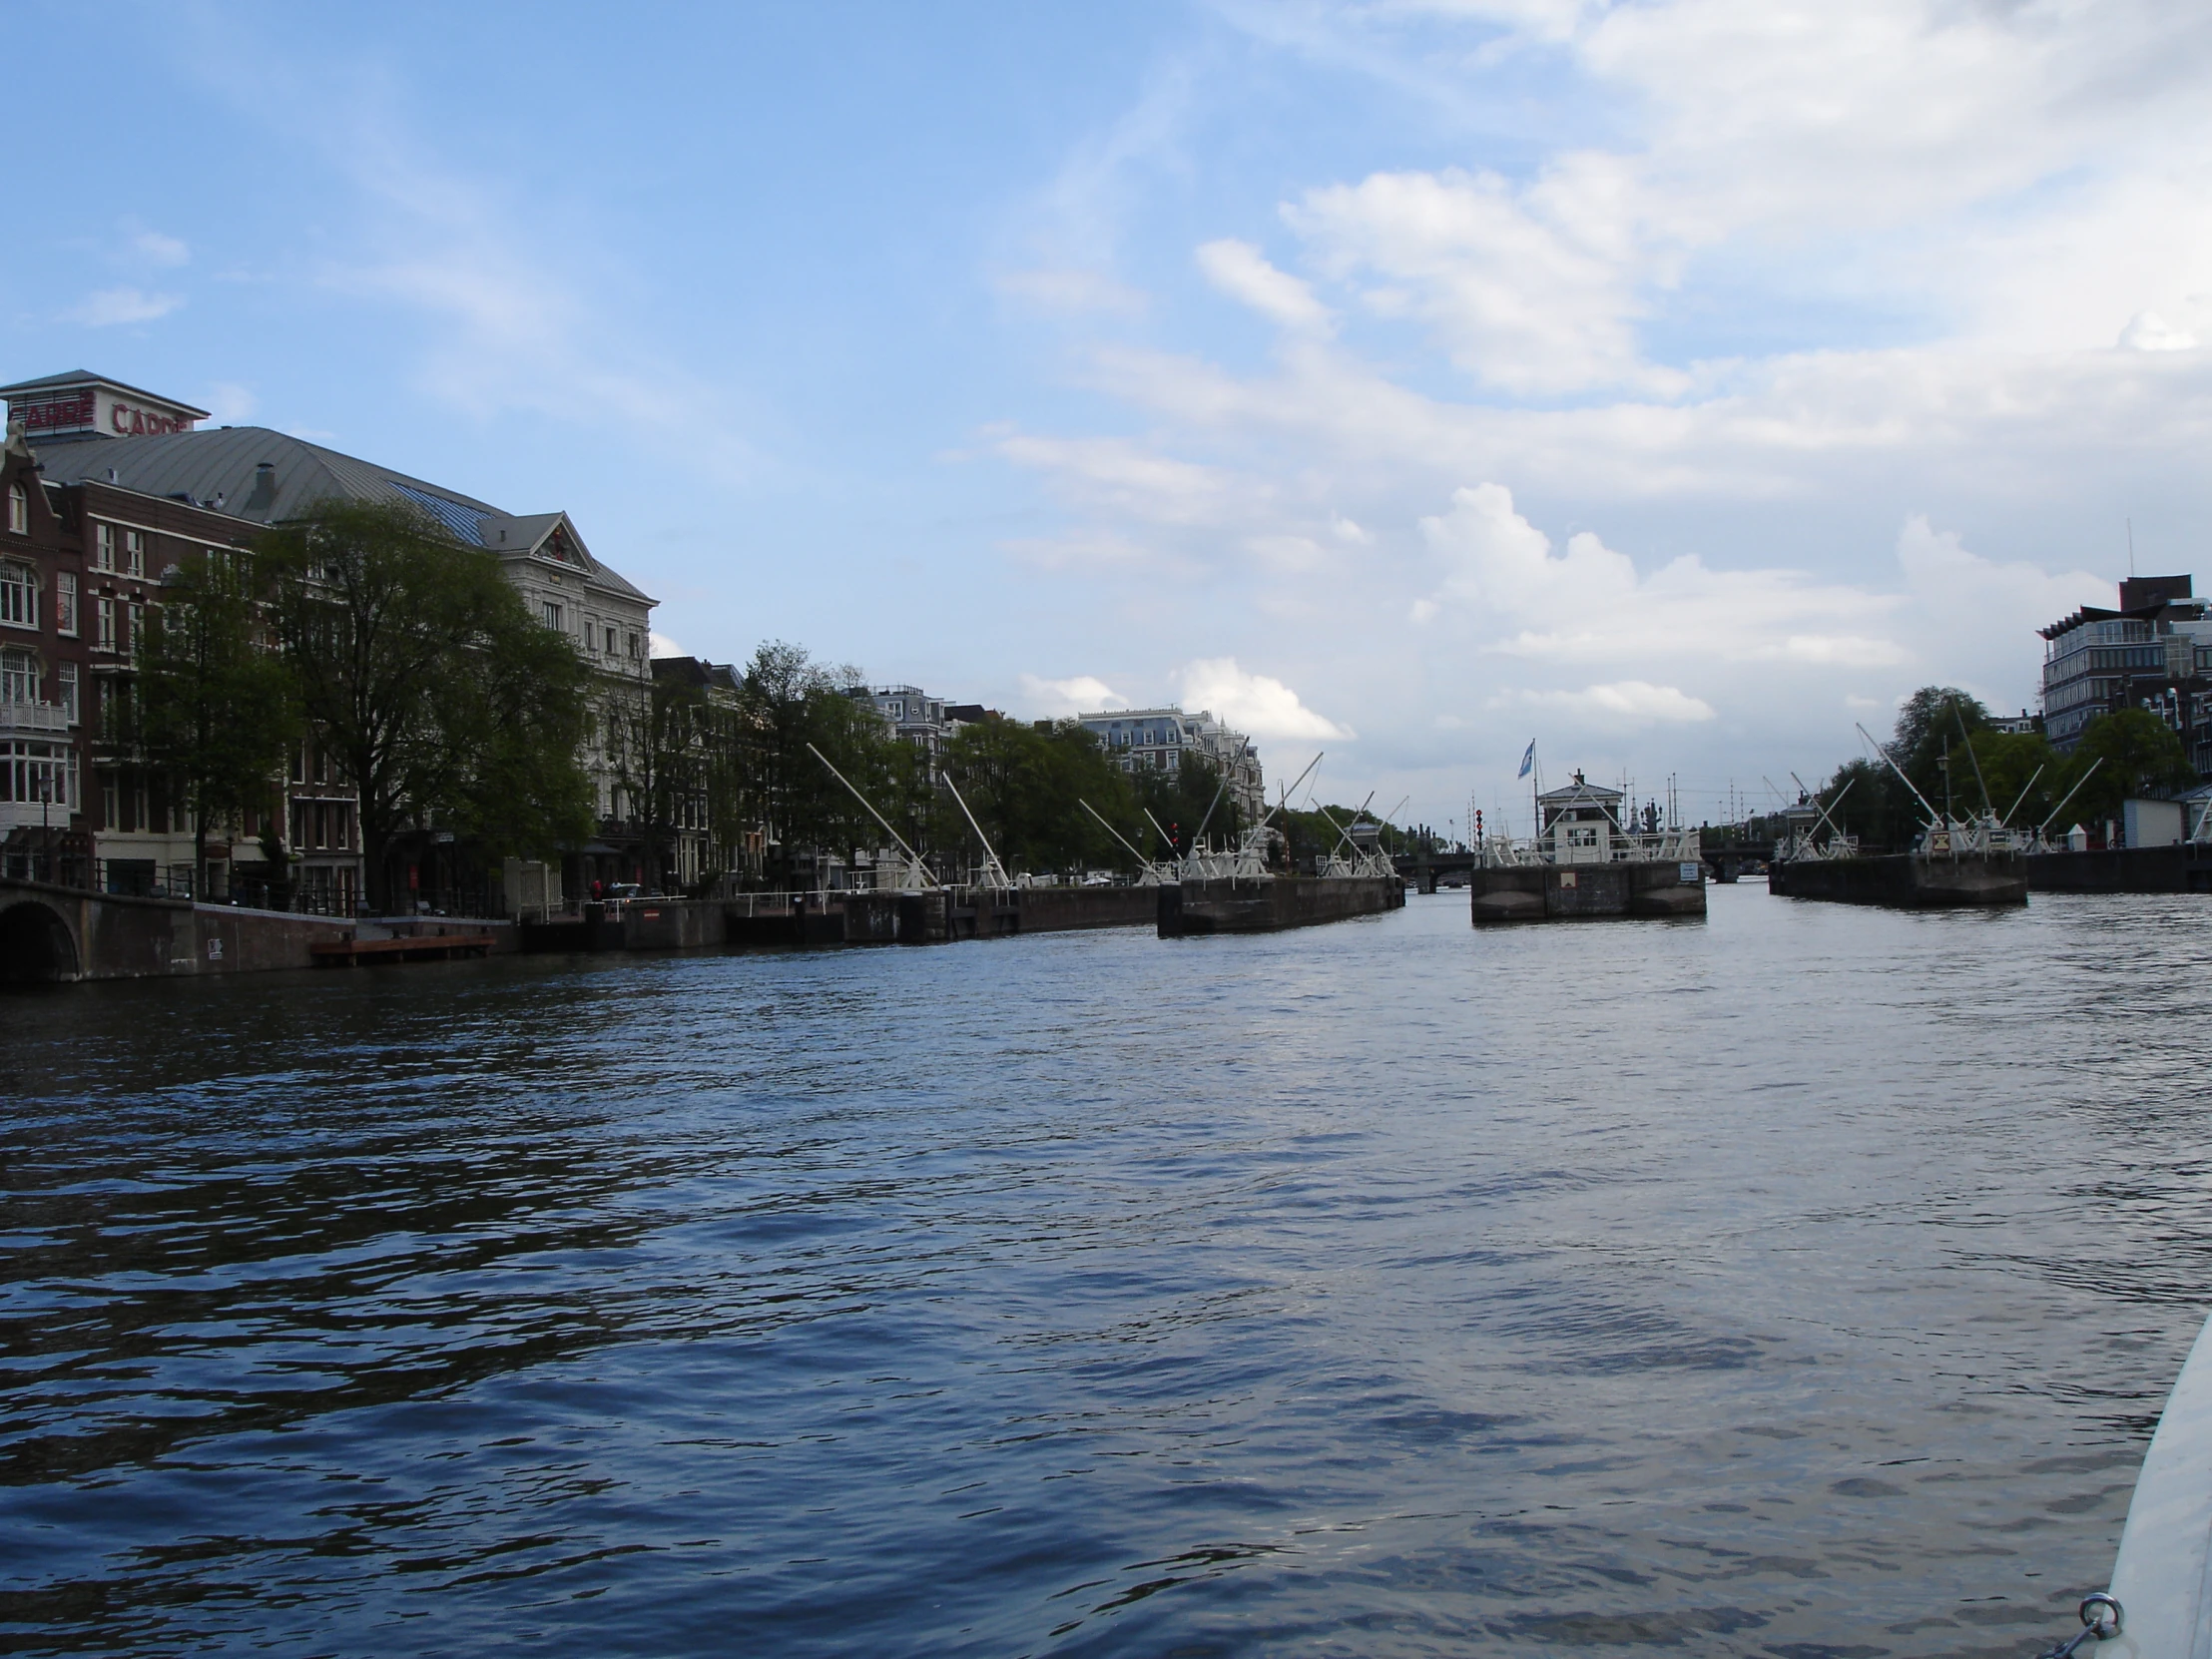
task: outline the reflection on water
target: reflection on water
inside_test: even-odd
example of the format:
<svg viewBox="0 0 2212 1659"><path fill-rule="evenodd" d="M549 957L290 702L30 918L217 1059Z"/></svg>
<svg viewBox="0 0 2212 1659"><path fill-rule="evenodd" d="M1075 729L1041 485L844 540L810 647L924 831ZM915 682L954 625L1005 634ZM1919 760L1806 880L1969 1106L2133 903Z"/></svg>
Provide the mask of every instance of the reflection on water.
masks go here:
<svg viewBox="0 0 2212 1659"><path fill-rule="evenodd" d="M2207 1303L2206 900L2047 897L2016 915L1904 915L1786 902L1749 885L1715 889L1708 922L1471 932L1461 897L1291 936L1161 943L1138 931L903 950L476 964L72 991L11 1001L0 1205L0 1641L22 1652L413 1654L971 1653L1419 1654L1520 1638L1546 1651L1895 1656L2032 1653L2106 1573L2143 1442Z"/></svg>

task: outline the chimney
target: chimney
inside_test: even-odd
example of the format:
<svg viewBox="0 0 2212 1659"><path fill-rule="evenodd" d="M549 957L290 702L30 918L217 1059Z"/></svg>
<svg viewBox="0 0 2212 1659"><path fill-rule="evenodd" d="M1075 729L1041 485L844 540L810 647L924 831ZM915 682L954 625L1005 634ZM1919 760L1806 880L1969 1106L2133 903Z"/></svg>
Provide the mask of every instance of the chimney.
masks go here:
<svg viewBox="0 0 2212 1659"><path fill-rule="evenodd" d="M252 489L242 505L241 512L248 514L273 509L276 497L276 480L274 463L265 461L258 464Z"/></svg>

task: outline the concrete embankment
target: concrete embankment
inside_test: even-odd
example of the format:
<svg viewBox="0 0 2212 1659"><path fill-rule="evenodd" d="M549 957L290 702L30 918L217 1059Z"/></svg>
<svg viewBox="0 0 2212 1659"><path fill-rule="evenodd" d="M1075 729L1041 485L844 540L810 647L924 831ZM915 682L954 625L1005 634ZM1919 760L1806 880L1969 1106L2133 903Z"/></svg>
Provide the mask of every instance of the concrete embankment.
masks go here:
<svg viewBox="0 0 2212 1659"><path fill-rule="evenodd" d="M585 905L581 914L533 922L445 917L344 919L95 892L35 882L0 881L0 983L60 982L388 964L454 955L532 952L673 951L753 946L946 942L965 938L1153 924L1157 904L1151 887L938 888L925 891L738 895L721 899L660 899Z"/></svg>
<svg viewBox="0 0 2212 1659"><path fill-rule="evenodd" d="M650 899L584 906L582 915L523 925L521 947L534 951L677 950L752 946L785 947L844 944L941 943L959 939L1144 924L1154 921L1153 887L953 887L922 890L741 894L719 899Z"/></svg>
<svg viewBox="0 0 2212 1659"><path fill-rule="evenodd" d="M1470 879L1470 914L1475 925L1502 922L1633 917L1701 917L1708 913L1702 866L1697 861L1638 861L1566 866L1540 865L1491 866L1474 869Z"/></svg>
<svg viewBox="0 0 2212 1659"><path fill-rule="evenodd" d="M2096 892L2123 893L2212 892L2212 846L2175 844L2168 845L2035 853L2026 858L2028 889L2038 892Z"/></svg>
<svg viewBox="0 0 2212 1659"><path fill-rule="evenodd" d="M1770 892L1787 897L1906 908L1999 906L2025 903L2028 889L2026 859L2018 853L1963 854L1954 857L1899 853L1873 856L1779 860L1770 866Z"/></svg>
<svg viewBox="0 0 2212 1659"><path fill-rule="evenodd" d="M1405 881L1394 877L1309 877L1287 876L1253 879L1188 880L1156 887L1156 924L1159 937L1273 931L1318 924L1404 907Z"/></svg>
<svg viewBox="0 0 2212 1659"><path fill-rule="evenodd" d="M436 918L352 920L170 899L94 892L46 883L0 880L0 984L185 977L303 968L314 964L316 946L361 939L468 934L491 939L491 950L516 949L515 929L506 922Z"/></svg>

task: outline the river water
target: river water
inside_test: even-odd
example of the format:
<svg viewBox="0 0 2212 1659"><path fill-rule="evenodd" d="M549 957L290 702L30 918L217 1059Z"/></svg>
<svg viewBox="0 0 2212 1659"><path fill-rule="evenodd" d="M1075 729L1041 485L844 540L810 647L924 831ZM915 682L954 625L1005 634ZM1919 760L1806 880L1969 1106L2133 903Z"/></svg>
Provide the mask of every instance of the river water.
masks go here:
<svg viewBox="0 0 2212 1659"><path fill-rule="evenodd" d="M1463 895L1411 899L1402 913L1276 936L1163 942L1136 930L907 949L509 961L65 990L9 999L0 1199L0 1648L29 1653L380 1655L1620 1653L1665 1648L1798 1659L2033 1653L2104 1580L2148 1431L2212 1296L2212 1094L2204 1087L2212 898L2038 897L2024 913L1909 915L1783 900L1748 884L1714 889L1709 920L1470 930Z"/></svg>

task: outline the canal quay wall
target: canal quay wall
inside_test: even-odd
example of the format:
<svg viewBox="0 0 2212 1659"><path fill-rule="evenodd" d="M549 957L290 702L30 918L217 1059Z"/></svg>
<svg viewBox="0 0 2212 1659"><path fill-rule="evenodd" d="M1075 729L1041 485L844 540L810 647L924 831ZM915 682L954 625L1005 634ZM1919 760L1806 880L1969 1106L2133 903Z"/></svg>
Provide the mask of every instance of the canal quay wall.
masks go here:
<svg viewBox="0 0 2212 1659"><path fill-rule="evenodd" d="M2030 854L2026 859L2028 887L2033 892L2104 892L2119 893L2212 892L2212 847L2180 843L2171 845L2055 851Z"/></svg>
<svg viewBox="0 0 2212 1659"><path fill-rule="evenodd" d="M1665 861L1638 860L1577 865L1507 865L1476 868L1470 876L1470 912L1475 925L1505 922L1632 917L1704 916L1708 909L1701 864L1697 860Z"/></svg>
<svg viewBox="0 0 2212 1659"><path fill-rule="evenodd" d="M1903 908L1968 907L2025 904L2029 887L2025 858L2016 852L1925 857L1911 853L1781 860L1770 866L1769 889L1776 896Z"/></svg>
<svg viewBox="0 0 2212 1659"><path fill-rule="evenodd" d="M581 916L523 925L520 947L535 952L659 951L744 946L796 947L837 945L944 943L959 939L1147 924L1154 919L1153 887L950 887L919 890L741 894L719 899L649 899L583 906Z"/></svg>
<svg viewBox="0 0 2212 1659"><path fill-rule="evenodd" d="M1157 904L1154 887L941 888L915 892L744 894L718 899L661 899L585 904L581 914L536 921L443 917L345 919L97 892L45 883L0 880L0 983L45 983L284 970L351 958L334 947L359 941L467 939L469 954L659 952L725 948L951 942L958 939L1152 924Z"/></svg>
<svg viewBox="0 0 2212 1659"><path fill-rule="evenodd" d="M1403 908L1406 884L1401 876L1382 877L1276 877L1260 879L1223 878L1166 883L1149 890L1156 895L1156 928L1160 937L1196 936L1217 933L1278 931Z"/></svg>
<svg viewBox="0 0 2212 1659"><path fill-rule="evenodd" d="M0 983L40 983L147 978L175 978L301 968L313 962L315 947L366 939L468 934L490 937L492 951L517 949L516 929L508 922L445 918L347 919L92 891L54 884L0 879Z"/></svg>

